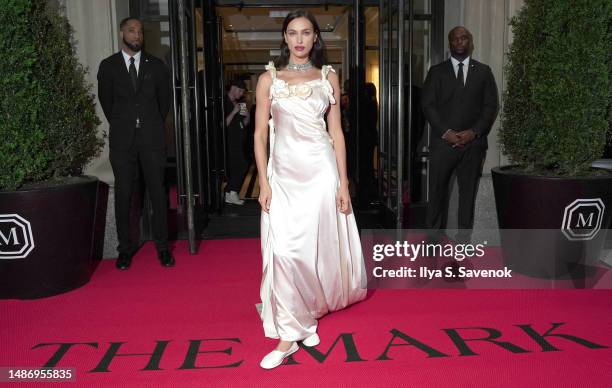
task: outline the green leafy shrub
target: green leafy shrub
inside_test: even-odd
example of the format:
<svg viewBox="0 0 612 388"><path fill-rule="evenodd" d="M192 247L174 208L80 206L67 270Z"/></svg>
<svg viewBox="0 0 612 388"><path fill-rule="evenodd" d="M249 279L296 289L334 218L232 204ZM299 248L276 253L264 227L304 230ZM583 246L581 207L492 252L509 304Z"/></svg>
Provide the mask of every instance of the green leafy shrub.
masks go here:
<svg viewBox="0 0 612 388"><path fill-rule="evenodd" d="M85 79L86 70L78 63L72 40L72 30L66 18L58 14L57 10L47 6L47 0L0 0L0 140L0 190L14 190L28 183L57 179L81 174L84 166L101 152L103 140L97 137L97 127L100 122L96 115L94 97Z"/></svg>
<svg viewBox="0 0 612 388"><path fill-rule="evenodd" d="M612 91L612 1L606 0L526 0L522 9L510 22L514 35L514 39L508 54L508 63L505 71L508 85L505 93L500 138L502 150L511 160L527 172L546 175L573 176L588 174L590 163L603 155L604 148L610 140L609 122Z"/></svg>

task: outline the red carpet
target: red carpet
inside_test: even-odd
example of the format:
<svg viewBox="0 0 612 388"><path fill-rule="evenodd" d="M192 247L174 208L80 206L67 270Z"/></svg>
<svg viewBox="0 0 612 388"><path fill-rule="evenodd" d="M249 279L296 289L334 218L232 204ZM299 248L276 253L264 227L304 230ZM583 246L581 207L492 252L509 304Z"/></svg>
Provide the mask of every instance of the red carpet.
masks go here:
<svg viewBox="0 0 612 388"><path fill-rule="evenodd" d="M76 291L47 299L30 301L0 301L0 367L41 367L54 357L58 367L75 367L77 375L74 383L46 383L52 386L117 387L287 386L291 387L336 386L460 387L485 386L507 387L564 386L607 387L612 380L612 290L374 290L364 302L323 318L318 331L323 341L316 351L301 350L293 356L294 363L267 372L259 368L258 363L263 355L274 347L275 341L265 339L255 307L258 302L260 260L258 240L203 241L198 256L188 256L184 242L176 243L177 268L165 269L157 263L152 245L145 246L135 258L131 270L122 272L115 269L113 260L104 260L89 284ZM494 341L460 341L498 336ZM119 354L142 354L110 358L114 349ZM38 383L20 383L19 387L47 385ZM549 331L560 336L537 337Z"/></svg>

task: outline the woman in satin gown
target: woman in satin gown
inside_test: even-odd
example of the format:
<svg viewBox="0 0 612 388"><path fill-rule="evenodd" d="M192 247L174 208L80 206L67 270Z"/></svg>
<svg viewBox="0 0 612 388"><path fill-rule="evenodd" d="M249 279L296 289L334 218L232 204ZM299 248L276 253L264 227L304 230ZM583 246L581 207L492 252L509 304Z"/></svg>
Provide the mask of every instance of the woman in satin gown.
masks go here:
<svg viewBox="0 0 612 388"><path fill-rule="evenodd" d="M257 101L254 142L260 189L259 201L262 207L261 226L261 244L263 264L260 313L266 338L280 339L276 349L265 356L260 365L268 370L281 364L286 357L299 350L298 341L304 346L316 346L319 342L316 320L329 312L344 308L363 299L366 295L364 265L359 236L350 202L346 165L345 145L341 125L339 80L331 66L325 65L324 44L315 18L306 11L295 11L287 15L283 25L281 55L275 63L270 62L257 84ZM267 151L269 138L269 159Z"/></svg>

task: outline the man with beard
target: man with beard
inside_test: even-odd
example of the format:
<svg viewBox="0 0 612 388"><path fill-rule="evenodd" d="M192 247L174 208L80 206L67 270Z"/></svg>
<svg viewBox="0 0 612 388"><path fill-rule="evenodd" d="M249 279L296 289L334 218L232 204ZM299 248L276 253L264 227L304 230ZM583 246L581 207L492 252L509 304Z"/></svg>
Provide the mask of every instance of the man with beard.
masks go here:
<svg viewBox="0 0 612 388"><path fill-rule="evenodd" d="M465 27L459 26L452 29L448 36L451 58L431 68L428 73L422 92L422 104L424 113L431 127L430 162L430 199L427 212L426 225L438 238L441 230L446 228L450 181L452 174L456 172L459 192L458 221L459 234L457 240L463 242L470 240L474 219L474 208L479 179L488 147L487 136L495 120L498 110L498 96L496 84L490 68L470 57L473 49L472 35Z"/></svg>
<svg viewBox="0 0 612 388"><path fill-rule="evenodd" d="M138 248L137 242L131 240L129 215L133 184L141 168L153 211L152 221L153 237L162 266L171 267L176 263L168 248L166 197L164 187L164 175L166 159L164 121L170 106L169 73L162 61L142 51L143 39L143 25L141 21L130 16L120 22L121 51L105 59L101 62L97 76L98 80L98 97L105 115L110 125L109 136L110 160L115 179L115 214L117 231L119 242L116 268L124 270L130 267L132 257Z"/></svg>

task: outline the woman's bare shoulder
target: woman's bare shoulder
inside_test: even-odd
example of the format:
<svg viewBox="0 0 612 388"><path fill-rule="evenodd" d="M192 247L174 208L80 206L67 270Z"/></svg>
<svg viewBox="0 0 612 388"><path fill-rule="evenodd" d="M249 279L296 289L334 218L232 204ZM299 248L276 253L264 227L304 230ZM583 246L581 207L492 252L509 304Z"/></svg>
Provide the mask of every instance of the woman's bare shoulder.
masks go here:
<svg viewBox="0 0 612 388"><path fill-rule="evenodd" d="M272 78L269 71L266 71L260 74L258 80L260 81L269 82L273 79Z"/></svg>
<svg viewBox="0 0 612 388"><path fill-rule="evenodd" d="M268 71L261 73L258 78L258 85L267 86L271 85L272 83L272 79L271 75L269 71Z"/></svg>
<svg viewBox="0 0 612 388"><path fill-rule="evenodd" d="M334 72L330 71L327 75L327 78L329 82L332 86L335 89L339 88L339 79L338 75Z"/></svg>

